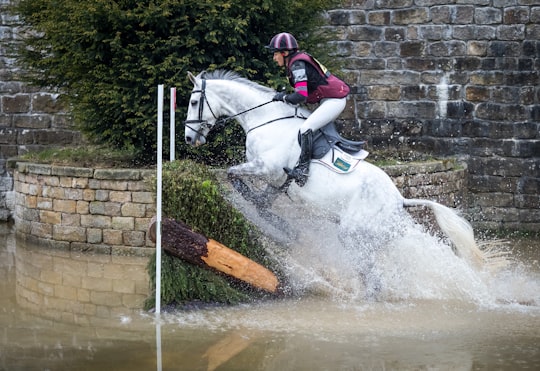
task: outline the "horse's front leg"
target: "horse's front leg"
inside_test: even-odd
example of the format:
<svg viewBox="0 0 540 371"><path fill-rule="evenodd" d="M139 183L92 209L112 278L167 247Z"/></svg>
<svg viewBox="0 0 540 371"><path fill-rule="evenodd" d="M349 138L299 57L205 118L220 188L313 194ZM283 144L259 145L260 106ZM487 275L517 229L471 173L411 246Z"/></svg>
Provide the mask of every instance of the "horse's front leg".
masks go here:
<svg viewBox="0 0 540 371"><path fill-rule="evenodd" d="M273 178L264 162L259 159L255 159L229 168L227 173L229 180L237 191L247 200L251 202L260 210L269 208L279 193L278 189L272 186L269 181ZM265 189L261 191L254 191L253 188L246 184L245 179L250 179L264 183Z"/></svg>
<svg viewBox="0 0 540 371"><path fill-rule="evenodd" d="M269 184L265 181L265 177L261 171L263 167L260 163L252 162L230 167L227 173L229 180L233 186L242 196L246 200L254 204L258 213L266 222L285 233L290 238L294 238L296 233L285 220L273 213L269 210L274 202L281 192L281 190ZM255 191L244 181L243 177L247 177L264 182L264 189L261 191Z"/></svg>

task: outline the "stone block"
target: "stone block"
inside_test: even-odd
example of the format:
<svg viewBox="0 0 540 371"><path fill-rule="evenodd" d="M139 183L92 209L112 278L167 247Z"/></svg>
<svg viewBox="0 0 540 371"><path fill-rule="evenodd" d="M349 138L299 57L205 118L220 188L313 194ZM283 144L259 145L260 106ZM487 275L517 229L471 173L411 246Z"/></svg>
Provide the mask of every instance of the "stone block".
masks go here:
<svg viewBox="0 0 540 371"><path fill-rule="evenodd" d="M430 43L428 47L428 54L436 57L459 56L465 56L467 49L467 45L465 41L457 40L451 40L447 41L442 41Z"/></svg>
<svg viewBox="0 0 540 371"><path fill-rule="evenodd" d="M46 210L41 210L39 219L40 219L40 222L48 224L56 225L57 224L61 224L62 220L62 214L59 212L50 211Z"/></svg>
<svg viewBox="0 0 540 371"><path fill-rule="evenodd" d="M514 7L507 7L503 9L503 23L508 25L509 24L513 25L520 24L525 24L529 23L530 17L530 8L525 6L516 6Z"/></svg>
<svg viewBox="0 0 540 371"><path fill-rule="evenodd" d="M501 9L490 7L474 7L474 17L475 23L480 24L494 24L501 23L502 19L502 13Z"/></svg>
<svg viewBox="0 0 540 371"><path fill-rule="evenodd" d="M131 196L131 192L123 191L110 191L109 194L109 199L111 202L115 202L122 203L131 202L132 198Z"/></svg>
<svg viewBox="0 0 540 371"><path fill-rule="evenodd" d="M102 230L98 228L87 228L87 238L86 242L93 244L103 243L102 233Z"/></svg>
<svg viewBox="0 0 540 371"><path fill-rule="evenodd" d="M19 94L12 96L5 96L1 97L2 112L9 114L26 113L30 111L30 96L25 94Z"/></svg>
<svg viewBox="0 0 540 371"><path fill-rule="evenodd" d="M124 191L128 189L128 183L130 182L124 181L119 181L101 180L100 183L100 187L105 190L113 190Z"/></svg>
<svg viewBox="0 0 540 371"><path fill-rule="evenodd" d="M503 72L497 71L480 71L476 72L472 72L470 76L470 82L472 85L487 86L498 86L503 85L505 81L505 76Z"/></svg>
<svg viewBox="0 0 540 371"><path fill-rule="evenodd" d="M125 203L127 204L123 204L121 208L121 212L122 216L129 217L144 217L146 213L146 205L144 204L130 203Z"/></svg>
<svg viewBox="0 0 540 371"><path fill-rule="evenodd" d="M13 116L13 126L17 128L38 129L45 129L50 128L51 124L51 120L50 116L46 115L34 115L22 114Z"/></svg>
<svg viewBox="0 0 540 371"><path fill-rule="evenodd" d="M135 203L143 203L147 204L150 203L154 203L155 201L153 192L132 192L132 201Z"/></svg>
<svg viewBox="0 0 540 371"><path fill-rule="evenodd" d="M78 213L70 214L66 213L62 213L61 223L62 225L71 226L80 226L80 216Z"/></svg>
<svg viewBox="0 0 540 371"><path fill-rule="evenodd" d="M395 101L400 99L400 95L401 90L399 86L373 86L368 88L368 99L373 100L391 100Z"/></svg>
<svg viewBox="0 0 540 371"><path fill-rule="evenodd" d="M478 175L474 174L469 176L468 182L469 186L469 190L471 193L486 192L501 192L505 193L510 192L515 192L517 188L517 180L510 178L506 178L499 176L486 175L482 175L483 171ZM472 171L478 172L477 168Z"/></svg>
<svg viewBox="0 0 540 371"><path fill-rule="evenodd" d="M117 216L121 215L121 204L114 202L108 202L94 201L89 203L89 211L91 214L98 215Z"/></svg>
<svg viewBox="0 0 540 371"><path fill-rule="evenodd" d="M94 172L94 178L102 180L141 180L141 175L139 169L95 169Z"/></svg>
<svg viewBox="0 0 540 371"><path fill-rule="evenodd" d="M519 105L506 104L486 103L483 102L478 104L476 108L476 117L480 119L503 121L527 121L529 113L526 107Z"/></svg>
<svg viewBox="0 0 540 371"><path fill-rule="evenodd" d="M78 214L85 215L90 213L89 210L89 202L87 201L82 201L78 200L76 206L76 211Z"/></svg>
<svg viewBox="0 0 540 371"><path fill-rule="evenodd" d="M122 231L120 230L104 229L103 232L103 243L111 245L121 245L123 244L123 240Z"/></svg>
<svg viewBox="0 0 540 371"><path fill-rule="evenodd" d="M371 25L381 26L384 25L390 25L391 21L391 12L387 10L381 10L379 11L370 11L367 16L367 23Z"/></svg>
<svg viewBox="0 0 540 371"><path fill-rule="evenodd" d="M48 239L52 238L53 234L53 227L51 224L38 222L32 222L30 225L30 229L29 233L34 236Z"/></svg>
<svg viewBox="0 0 540 371"><path fill-rule="evenodd" d="M98 228L110 228L111 226L111 218L110 216L102 215L93 215L89 214L87 215L81 215L81 225L85 227Z"/></svg>
<svg viewBox="0 0 540 371"><path fill-rule="evenodd" d="M398 56L399 54L399 44L395 42L383 41L379 42L375 42L373 50L375 56L380 57L385 57Z"/></svg>
<svg viewBox="0 0 540 371"><path fill-rule="evenodd" d="M146 235L144 232L140 231L129 230L125 230L122 234L123 242L124 245L128 246L141 247L145 245L145 241Z"/></svg>
<svg viewBox="0 0 540 371"><path fill-rule="evenodd" d="M36 206L38 209L45 210L52 210L53 205L52 200L51 198L43 197L37 197L36 202Z"/></svg>
<svg viewBox="0 0 540 371"><path fill-rule="evenodd" d="M61 241L69 241L82 242L86 241L86 228L82 227L69 226L57 225L53 225L53 239Z"/></svg>
<svg viewBox="0 0 540 371"><path fill-rule="evenodd" d="M151 218L145 215L145 217L139 218L135 218L135 226L133 230L146 232L147 231L150 224Z"/></svg>
<svg viewBox="0 0 540 371"><path fill-rule="evenodd" d="M92 201L97 200L96 197L96 190L86 188L88 189L83 189L83 200L86 201Z"/></svg>
<svg viewBox="0 0 540 371"><path fill-rule="evenodd" d="M421 57L426 55L426 50L427 44L425 41L417 40L410 41L405 41L400 43L400 56L405 58L406 57Z"/></svg>
<svg viewBox="0 0 540 371"><path fill-rule="evenodd" d="M411 7L413 8L395 10L393 13L393 18L394 24L398 25L402 25L421 24L429 22L429 9L424 7Z"/></svg>
<svg viewBox="0 0 540 371"><path fill-rule="evenodd" d="M66 188L64 194L65 192L65 198L68 200L82 200L83 198L83 191L82 189L72 188Z"/></svg>
<svg viewBox="0 0 540 371"><path fill-rule="evenodd" d="M435 102L387 102L387 111L388 117L403 118L423 118L434 117L436 110L436 106Z"/></svg>
<svg viewBox="0 0 540 371"><path fill-rule="evenodd" d="M379 27L365 25L363 26L351 26L347 35L347 40L354 41L376 41L383 40L383 30Z"/></svg>
<svg viewBox="0 0 540 371"><path fill-rule="evenodd" d="M76 211L76 201L72 200L53 199L53 210L55 211L69 213L75 213Z"/></svg>
<svg viewBox="0 0 540 371"><path fill-rule="evenodd" d="M52 113L63 112L64 108L63 104L57 99L58 95L57 94L43 93L32 94L32 112L37 112Z"/></svg>
<svg viewBox="0 0 540 371"><path fill-rule="evenodd" d="M134 219L133 217L113 216L112 219L111 227L114 229L121 230L133 230L134 228Z"/></svg>

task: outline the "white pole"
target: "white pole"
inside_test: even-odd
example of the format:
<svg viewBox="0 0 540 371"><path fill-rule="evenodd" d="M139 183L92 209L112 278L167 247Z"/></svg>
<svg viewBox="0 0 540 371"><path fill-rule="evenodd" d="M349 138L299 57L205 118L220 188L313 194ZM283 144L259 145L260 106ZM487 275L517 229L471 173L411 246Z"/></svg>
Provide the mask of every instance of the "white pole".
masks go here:
<svg viewBox="0 0 540 371"><path fill-rule="evenodd" d="M171 88L170 91L170 162L175 161L175 121L176 99L176 88Z"/></svg>
<svg viewBox="0 0 540 371"><path fill-rule="evenodd" d="M164 87L161 83L158 87L157 123L158 127L157 134L157 182L156 221L156 271L155 278L156 276L155 313L159 315L161 307L161 231L162 197L162 151L163 129L163 107Z"/></svg>

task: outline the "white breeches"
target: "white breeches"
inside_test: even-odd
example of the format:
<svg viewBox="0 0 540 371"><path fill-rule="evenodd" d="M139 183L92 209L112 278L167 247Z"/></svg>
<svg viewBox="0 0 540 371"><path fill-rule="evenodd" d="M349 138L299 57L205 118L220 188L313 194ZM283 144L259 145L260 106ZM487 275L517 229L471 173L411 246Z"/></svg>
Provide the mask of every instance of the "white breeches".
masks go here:
<svg viewBox="0 0 540 371"><path fill-rule="evenodd" d="M330 122L335 120L341 114L345 107L346 103L346 97L342 98L326 98L321 101L319 107L314 111L310 115L303 123L300 128L300 132L303 133L310 129L313 131L315 131L321 128Z"/></svg>

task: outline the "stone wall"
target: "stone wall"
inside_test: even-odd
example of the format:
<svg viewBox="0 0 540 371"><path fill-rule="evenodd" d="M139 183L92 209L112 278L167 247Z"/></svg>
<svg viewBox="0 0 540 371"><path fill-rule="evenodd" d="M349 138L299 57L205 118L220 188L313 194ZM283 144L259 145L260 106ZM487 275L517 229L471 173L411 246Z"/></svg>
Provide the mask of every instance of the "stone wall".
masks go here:
<svg viewBox="0 0 540 371"><path fill-rule="evenodd" d="M147 230L150 219L155 213L155 200L149 181L154 174L152 170L112 169L95 169L47 165L19 162L14 173L15 205L15 223L18 237L38 243L43 246L61 247L67 250L94 251L110 255L131 255L152 252L154 244L147 238Z"/></svg>
<svg viewBox="0 0 540 371"><path fill-rule="evenodd" d="M17 41L17 35L20 25L18 18L9 14L7 8L11 0L0 0L0 165L0 221L6 220L10 217L9 194L14 184L11 175L6 169L6 160L11 157L53 146L62 146L80 143L82 134L73 128L73 123L65 108L59 101L56 93L31 87L21 81L21 70L16 64L12 49Z"/></svg>
<svg viewBox="0 0 540 371"><path fill-rule="evenodd" d="M147 232L150 219L155 215L155 201L150 180L156 172L150 170L114 169L99 169L68 167L18 162L14 174L16 209L15 207L15 223L17 236L22 240L26 240L46 247L60 248L68 251L94 251L109 255L142 255L152 253L156 245L148 239ZM391 176L397 187L406 197L434 199L451 207L464 207L467 199L466 188L466 169L455 161L449 160L390 166L384 168Z"/></svg>
<svg viewBox="0 0 540 371"><path fill-rule="evenodd" d="M327 12L328 25L335 34L336 57L343 61L345 78L353 88L341 129L346 135L366 139L372 148L388 148L397 153L421 152L443 157L459 157L468 163L469 204L474 224L482 228L540 230L540 0L380 0L344 0L341 8ZM71 122L53 93L37 91L19 82L19 70L7 48L14 42L19 20L8 15L3 9L13 0L0 0L1 19L0 30L0 197L0 221L10 217L6 197L12 186L11 176L5 169L5 158L46 146L78 143L81 139L79 133L71 129Z"/></svg>
<svg viewBox="0 0 540 371"><path fill-rule="evenodd" d="M344 63L346 80L353 86L353 92L342 129L351 135L367 139L371 146L406 153L414 151L441 156L459 156L468 162L471 213L477 227L540 230L540 0L465 0L453 1L431 0L345 0L342 8L328 12L328 22L338 38L333 42L337 50L336 54Z"/></svg>

